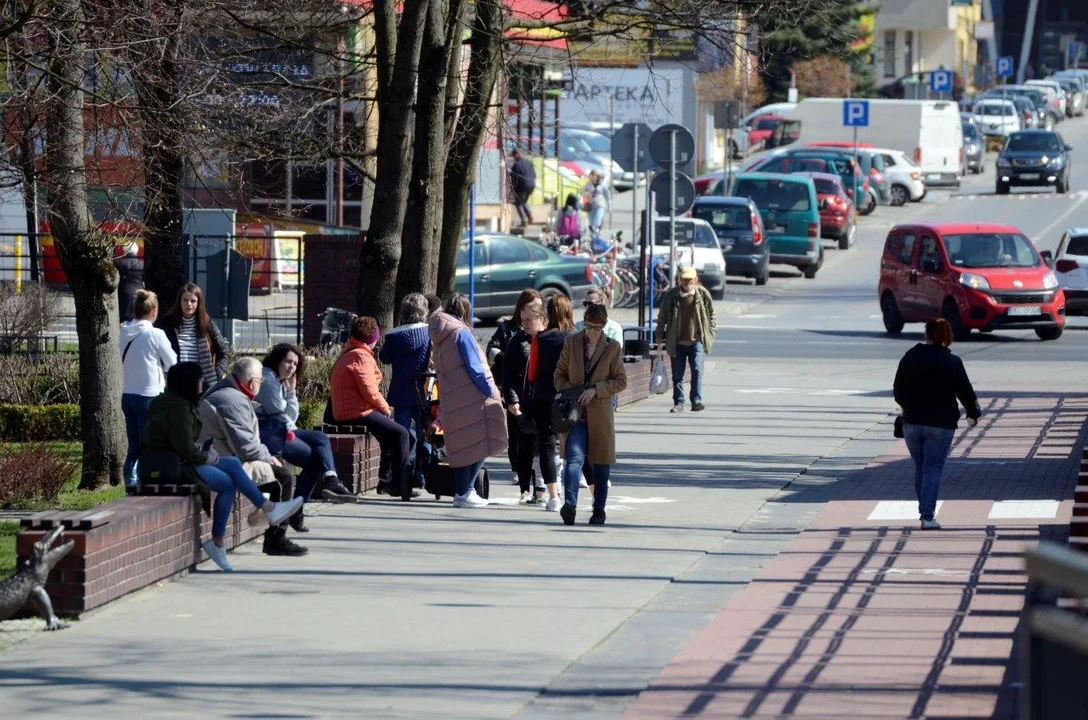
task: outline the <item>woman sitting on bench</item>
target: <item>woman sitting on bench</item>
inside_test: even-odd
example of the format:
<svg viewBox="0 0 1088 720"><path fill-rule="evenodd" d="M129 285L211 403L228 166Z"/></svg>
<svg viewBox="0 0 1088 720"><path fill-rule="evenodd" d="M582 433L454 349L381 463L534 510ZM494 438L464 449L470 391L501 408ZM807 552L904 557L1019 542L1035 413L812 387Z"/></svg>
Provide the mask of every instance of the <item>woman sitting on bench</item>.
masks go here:
<svg viewBox="0 0 1088 720"><path fill-rule="evenodd" d="M409 482L410 437L408 431L392 419L392 409L379 390L383 375L374 357L374 348L381 336L377 321L371 317L357 317L353 323L349 340L333 368L330 381L331 399L330 405L335 423L342 426L362 426L378 440L382 451L380 467L378 492L401 496L404 483Z"/></svg>
<svg viewBox="0 0 1088 720"><path fill-rule="evenodd" d="M277 525L285 521L302 506L302 498L279 502L269 501L248 476L237 457L221 457L210 447L206 450L196 445L202 426L196 411L203 391L203 370L197 362L182 362L171 367L167 374L166 391L151 402L140 464L142 478L146 481L155 470L165 471L164 481L201 485L215 492L212 520L212 538L201 545L210 558L224 571L232 571L233 567L227 558L224 545L227 525L230 519L236 492L240 492L258 508L263 509L270 525ZM170 467L176 468L180 457L180 478L168 478Z"/></svg>

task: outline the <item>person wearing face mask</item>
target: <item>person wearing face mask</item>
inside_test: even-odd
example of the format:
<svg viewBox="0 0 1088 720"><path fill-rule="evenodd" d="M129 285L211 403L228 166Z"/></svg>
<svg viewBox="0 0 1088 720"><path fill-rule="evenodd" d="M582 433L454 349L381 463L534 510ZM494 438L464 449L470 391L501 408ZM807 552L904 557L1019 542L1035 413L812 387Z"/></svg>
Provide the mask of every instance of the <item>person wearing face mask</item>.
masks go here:
<svg viewBox="0 0 1088 720"><path fill-rule="evenodd" d="M684 411L684 380L685 366L691 366L691 383L690 398L692 411L701 411L705 409L702 399L702 373L704 356L712 351L716 330L716 319L711 294L699 284L696 269L690 266L679 269L679 285L668 290L664 295L657 320L655 333L659 343L659 349L663 347L670 357L673 381L673 414Z"/></svg>

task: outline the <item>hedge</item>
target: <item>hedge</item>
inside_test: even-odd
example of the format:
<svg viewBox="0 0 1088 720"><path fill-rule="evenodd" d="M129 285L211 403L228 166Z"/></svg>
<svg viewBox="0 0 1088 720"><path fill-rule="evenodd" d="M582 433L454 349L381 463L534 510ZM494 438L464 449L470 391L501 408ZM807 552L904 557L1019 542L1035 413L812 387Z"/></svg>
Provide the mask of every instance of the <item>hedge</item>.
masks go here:
<svg viewBox="0 0 1088 720"><path fill-rule="evenodd" d="M81 424L80 406L71 404L35 405L22 405L0 404L0 441L15 442L40 441L76 441L80 440Z"/></svg>
<svg viewBox="0 0 1088 720"><path fill-rule="evenodd" d="M0 441L7 442L50 441L80 441L81 425L80 406L68 404L38 405L22 405L0 404ZM325 407L325 401L307 400L300 403L300 414L298 427L308 429L321 425Z"/></svg>

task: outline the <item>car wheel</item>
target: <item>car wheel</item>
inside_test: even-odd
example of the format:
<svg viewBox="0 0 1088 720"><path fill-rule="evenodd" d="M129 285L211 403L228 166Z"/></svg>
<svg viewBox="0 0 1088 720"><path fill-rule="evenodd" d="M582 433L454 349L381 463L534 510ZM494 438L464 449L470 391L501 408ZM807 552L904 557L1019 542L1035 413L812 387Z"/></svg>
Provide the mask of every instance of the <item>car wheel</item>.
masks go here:
<svg viewBox="0 0 1088 720"><path fill-rule="evenodd" d="M863 208L858 209L858 214L864 216L870 215L876 208L877 204L875 199L870 192L867 199L868 201Z"/></svg>
<svg viewBox="0 0 1088 720"><path fill-rule="evenodd" d="M1010 187L1008 183L998 181L995 187L995 193L998 195L1006 195L1009 193Z"/></svg>
<svg viewBox="0 0 1088 720"><path fill-rule="evenodd" d="M1053 327L1051 328L1036 328L1035 331L1036 335L1043 341L1051 341L1060 338L1063 333L1064 327Z"/></svg>
<svg viewBox="0 0 1088 720"><path fill-rule="evenodd" d="M1057 194L1064 194L1068 192L1068 180L1064 178L1059 177L1055 184L1055 187Z"/></svg>
<svg viewBox="0 0 1088 720"><path fill-rule="evenodd" d="M890 190L890 204L897 207L905 205L910 200L910 192L905 186L899 185L893 185Z"/></svg>
<svg viewBox="0 0 1088 720"><path fill-rule="evenodd" d="M900 334L905 324L893 295L889 292L885 292L881 299L881 303L882 319L886 332L892 335L896 335Z"/></svg>
<svg viewBox="0 0 1088 720"><path fill-rule="evenodd" d="M541 298L544 305L546 307L549 300L554 297L561 296L559 295L566 296L566 293L561 288L553 286L547 286L540 289Z"/></svg>
<svg viewBox="0 0 1088 720"><path fill-rule="evenodd" d="M970 333L970 329L964 326L958 308L953 300L947 299L942 308L942 315L949 324L951 329L954 341L963 341L968 339Z"/></svg>
<svg viewBox="0 0 1088 720"><path fill-rule="evenodd" d="M717 300L723 300L725 296L725 288L723 287L712 291L711 292L712 299Z"/></svg>
<svg viewBox="0 0 1088 720"><path fill-rule="evenodd" d="M758 286L765 286L769 279L769 262L764 267L762 271L759 275L755 277L755 284Z"/></svg>
<svg viewBox="0 0 1088 720"><path fill-rule="evenodd" d="M814 279L816 276L819 269L819 264L812 264L802 268L803 276L807 279Z"/></svg>
<svg viewBox="0 0 1088 720"><path fill-rule="evenodd" d="M838 238L838 248L841 250L847 250L855 243L856 235L856 224L851 224L844 233L843 235Z"/></svg>

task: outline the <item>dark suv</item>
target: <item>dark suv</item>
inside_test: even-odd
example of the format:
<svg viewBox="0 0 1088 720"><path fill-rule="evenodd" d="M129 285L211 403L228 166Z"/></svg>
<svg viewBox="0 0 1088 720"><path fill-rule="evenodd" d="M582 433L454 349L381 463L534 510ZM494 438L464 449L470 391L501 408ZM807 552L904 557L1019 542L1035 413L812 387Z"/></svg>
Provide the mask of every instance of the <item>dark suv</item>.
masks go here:
<svg viewBox="0 0 1088 720"><path fill-rule="evenodd" d="M755 279L756 285L765 285L769 277L769 244L766 238L760 213L754 202L748 198L729 196L708 196L698 197L691 210L691 216L708 222L718 238L725 261L727 275L738 275Z"/></svg>
<svg viewBox="0 0 1088 720"><path fill-rule="evenodd" d="M1023 130L1010 134L996 162L997 177L996 182L996 193L1000 195L1007 194L1012 186L1054 186L1058 194L1065 194L1069 189L1071 154L1072 147L1066 144L1057 132L1042 130Z"/></svg>

